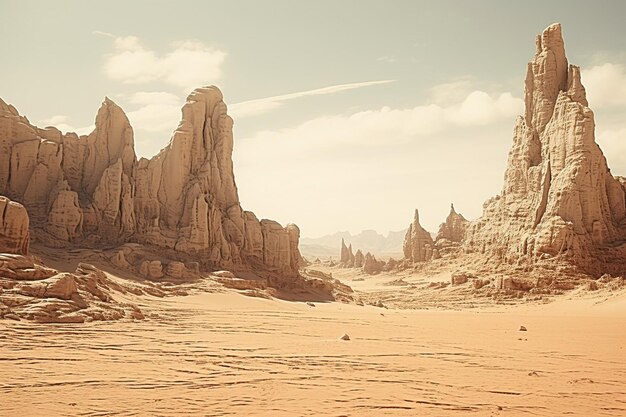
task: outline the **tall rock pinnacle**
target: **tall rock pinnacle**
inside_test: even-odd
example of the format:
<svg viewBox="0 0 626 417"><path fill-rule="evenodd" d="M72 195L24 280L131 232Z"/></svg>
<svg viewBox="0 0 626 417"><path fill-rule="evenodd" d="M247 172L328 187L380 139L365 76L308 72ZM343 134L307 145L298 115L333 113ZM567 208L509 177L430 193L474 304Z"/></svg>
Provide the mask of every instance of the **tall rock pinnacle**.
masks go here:
<svg viewBox="0 0 626 417"><path fill-rule="evenodd" d="M433 256L434 243L430 233L423 229L419 222L419 213L417 208L414 213L414 220L410 225L406 233L403 246L404 258L412 262L419 262L431 260Z"/></svg>
<svg viewBox="0 0 626 417"><path fill-rule="evenodd" d="M605 157L595 141L594 131L595 125L593 112L588 106L578 67L567 63L560 24L552 24L537 37L535 55L528 65L525 86L525 114L517 119L501 194L487 201L481 219L471 223L468 229L465 244L468 250L478 251L507 263L530 262L538 258L559 257L592 274L626 271L626 249L622 243L626 238L625 222L626 218L625 191L622 179L613 177L608 169Z"/></svg>

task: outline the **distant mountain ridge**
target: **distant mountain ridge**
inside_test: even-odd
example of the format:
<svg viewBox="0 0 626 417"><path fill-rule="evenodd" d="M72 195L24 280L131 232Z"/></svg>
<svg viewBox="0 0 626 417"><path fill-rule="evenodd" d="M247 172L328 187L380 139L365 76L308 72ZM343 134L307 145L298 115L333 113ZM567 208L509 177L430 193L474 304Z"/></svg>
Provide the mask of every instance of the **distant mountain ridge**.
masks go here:
<svg viewBox="0 0 626 417"><path fill-rule="evenodd" d="M302 237L300 240L300 250L303 256L310 258L321 257L331 257L338 258L341 246L341 239L345 240L346 245L352 245L355 252L358 248L364 253L369 252L377 256L401 256L404 237L407 229L399 231L389 231L386 236L374 230L364 230L357 234L353 235L348 231L342 231L316 238L310 238Z"/></svg>

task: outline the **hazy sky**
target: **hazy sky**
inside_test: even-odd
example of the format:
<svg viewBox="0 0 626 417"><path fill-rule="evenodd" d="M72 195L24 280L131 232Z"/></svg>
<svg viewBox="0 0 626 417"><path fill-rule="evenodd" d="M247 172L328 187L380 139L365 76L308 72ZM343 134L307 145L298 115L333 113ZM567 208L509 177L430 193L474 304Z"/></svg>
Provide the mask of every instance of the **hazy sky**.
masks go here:
<svg viewBox="0 0 626 417"><path fill-rule="evenodd" d="M12 104L34 124L88 133L105 94L124 108L134 126L137 155L150 157L167 144L177 124L186 95L196 86L214 84L221 88L235 122L235 174L242 206L262 217L299 224L303 236L314 237L340 230L376 229L381 232L404 229L410 222L414 208L419 208L423 225L432 232L448 213L450 201L468 218L479 217L485 200L500 191L515 118L521 111L525 69L534 52L534 36L552 22L562 22L569 62L581 65L591 107L596 112L597 136L614 174L626 174L626 1L548 1L290 1L30 1L0 0L0 97Z"/></svg>

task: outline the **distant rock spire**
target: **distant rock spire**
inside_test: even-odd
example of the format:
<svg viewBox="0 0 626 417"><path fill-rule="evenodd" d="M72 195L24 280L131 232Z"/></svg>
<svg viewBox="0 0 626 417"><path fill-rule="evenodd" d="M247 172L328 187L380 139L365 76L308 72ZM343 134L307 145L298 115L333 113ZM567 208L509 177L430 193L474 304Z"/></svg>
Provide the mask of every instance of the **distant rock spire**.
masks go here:
<svg viewBox="0 0 626 417"><path fill-rule="evenodd" d="M415 209L413 222L409 227L406 234L403 246L404 258L412 262L420 262L430 260L433 254L434 243L430 234L430 233L423 229L419 222L419 214L418 209Z"/></svg>
<svg viewBox="0 0 626 417"><path fill-rule="evenodd" d="M450 211L444 223L440 225L435 241L438 242L444 239L451 242L459 243L463 241L466 229L469 222L460 214L456 212L453 202L451 205Z"/></svg>

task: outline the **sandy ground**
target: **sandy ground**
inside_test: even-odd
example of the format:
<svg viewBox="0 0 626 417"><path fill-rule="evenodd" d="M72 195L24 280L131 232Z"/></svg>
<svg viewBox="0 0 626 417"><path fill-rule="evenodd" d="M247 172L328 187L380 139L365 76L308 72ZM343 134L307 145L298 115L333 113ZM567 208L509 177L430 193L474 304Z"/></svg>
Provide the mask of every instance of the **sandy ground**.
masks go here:
<svg viewBox="0 0 626 417"><path fill-rule="evenodd" d="M100 415L309 416L500 416L529 415L626 416L626 293L605 297L569 297L544 305L497 306L457 311L442 309L418 310L398 310L333 303L308 304L246 297L233 292L164 298L136 297L136 301L149 318L136 322L99 322L69 325L0 321L0 416ZM345 332L352 340L339 340ZM526 325L528 332L517 330Z"/></svg>

